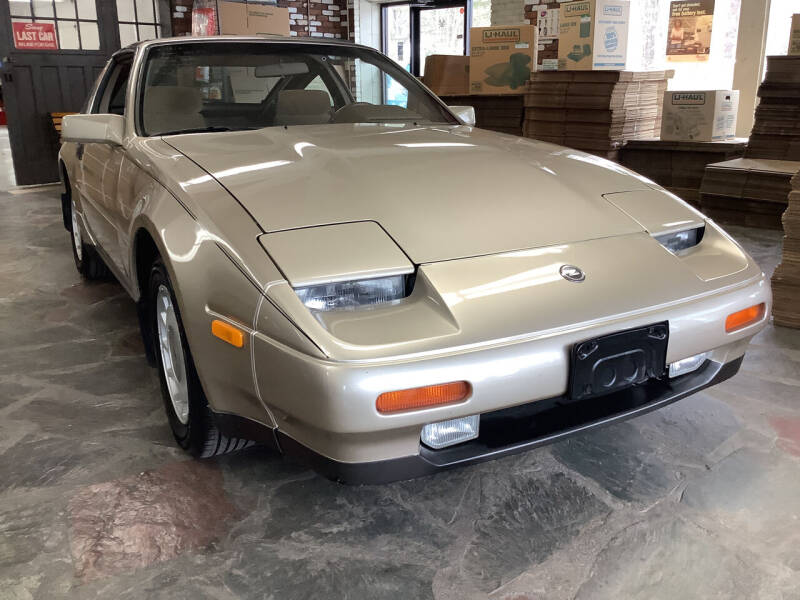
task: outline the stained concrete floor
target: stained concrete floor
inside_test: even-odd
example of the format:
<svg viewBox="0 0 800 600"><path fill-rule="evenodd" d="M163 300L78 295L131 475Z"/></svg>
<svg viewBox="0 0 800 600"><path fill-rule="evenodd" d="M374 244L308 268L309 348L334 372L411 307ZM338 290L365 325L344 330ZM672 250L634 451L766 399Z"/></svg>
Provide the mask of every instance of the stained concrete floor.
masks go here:
<svg viewBox="0 0 800 600"><path fill-rule="evenodd" d="M524 454L412 481L373 487L346 487L327 481L300 465L256 447L221 459L195 462L177 451L165 422L155 372L144 364L133 304L116 283L84 284L74 270L68 237L60 222L57 189L16 195L0 193L0 599L118 598L211 599L267 598L286 599L549 599L800 598L800 332L770 326L756 338L738 377L654 413ZM730 228L768 270L774 269L781 241L777 232Z"/></svg>

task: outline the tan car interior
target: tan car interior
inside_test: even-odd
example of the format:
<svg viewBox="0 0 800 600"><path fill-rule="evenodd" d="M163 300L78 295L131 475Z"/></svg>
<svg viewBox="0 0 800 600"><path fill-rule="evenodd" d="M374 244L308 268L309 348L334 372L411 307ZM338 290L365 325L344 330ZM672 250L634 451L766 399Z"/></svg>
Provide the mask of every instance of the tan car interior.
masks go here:
<svg viewBox="0 0 800 600"><path fill-rule="evenodd" d="M319 90L309 90L283 90L278 93L274 122L275 125L305 125L330 123L332 115L330 96L327 92Z"/></svg>
<svg viewBox="0 0 800 600"><path fill-rule="evenodd" d="M185 86L156 86L147 89L143 105L143 119L145 130L152 132L161 132L202 127L206 125L205 120L200 113L203 105L201 92L197 88Z"/></svg>

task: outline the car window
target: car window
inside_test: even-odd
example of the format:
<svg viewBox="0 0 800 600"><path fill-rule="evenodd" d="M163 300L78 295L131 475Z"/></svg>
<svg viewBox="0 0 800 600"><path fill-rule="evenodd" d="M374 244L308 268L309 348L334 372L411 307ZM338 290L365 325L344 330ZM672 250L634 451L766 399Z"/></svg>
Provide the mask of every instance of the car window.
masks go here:
<svg viewBox="0 0 800 600"><path fill-rule="evenodd" d="M334 106L334 101L332 96L328 87L323 80L321 76L317 75L308 85L306 85L305 89L310 90L316 90L325 92L328 97L331 106Z"/></svg>
<svg viewBox="0 0 800 600"><path fill-rule="evenodd" d="M199 90L204 101L208 102L254 104L262 102L269 92L279 80L279 77L267 77L263 78L255 76L255 67L249 66L219 66L203 65L195 68L190 86ZM176 81L181 74L177 74Z"/></svg>
<svg viewBox="0 0 800 600"><path fill-rule="evenodd" d="M130 60L125 60L116 63L110 72L102 88L98 90L98 94L99 102L96 103L95 108L92 112L99 113L110 113L123 115L125 111L125 107L128 83L132 64Z"/></svg>
<svg viewBox="0 0 800 600"><path fill-rule="evenodd" d="M288 43L211 42L153 46L146 55L138 125L143 136L203 130L230 130L276 126L349 123L410 122L457 123L450 113L414 78L380 53L363 48L335 45Z"/></svg>

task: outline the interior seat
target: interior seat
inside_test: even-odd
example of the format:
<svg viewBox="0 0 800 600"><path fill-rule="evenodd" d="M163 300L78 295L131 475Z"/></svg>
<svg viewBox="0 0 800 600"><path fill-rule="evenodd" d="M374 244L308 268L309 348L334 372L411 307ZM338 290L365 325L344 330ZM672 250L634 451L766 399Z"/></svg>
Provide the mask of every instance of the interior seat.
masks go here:
<svg viewBox="0 0 800 600"><path fill-rule="evenodd" d="M185 86L157 86L146 89L143 107L143 121L145 130L151 134L157 134L162 132L202 127L206 125L205 120L200 113L203 106L201 92L197 88Z"/></svg>
<svg viewBox="0 0 800 600"><path fill-rule="evenodd" d="M330 97L327 92L320 90L282 90L278 94L275 111L275 125L301 125L330 123L332 114Z"/></svg>

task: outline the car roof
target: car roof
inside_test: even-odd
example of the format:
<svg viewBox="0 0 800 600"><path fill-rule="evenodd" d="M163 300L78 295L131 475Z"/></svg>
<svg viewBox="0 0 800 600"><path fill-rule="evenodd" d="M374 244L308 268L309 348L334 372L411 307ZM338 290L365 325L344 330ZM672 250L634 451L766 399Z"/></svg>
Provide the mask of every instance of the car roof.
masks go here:
<svg viewBox="0 0 800 600"><path fill-rule="evenodd" d="M323 46L340 46L373 49L347 40L331 38L288 36L265 34L251 36L233 35L203 36L189 36L167 37L135 42L117 51L114 55L126 52L130 52L155 46L165 45L202 43L224 43L237 42L283 44L311 44Z"/></svg>

